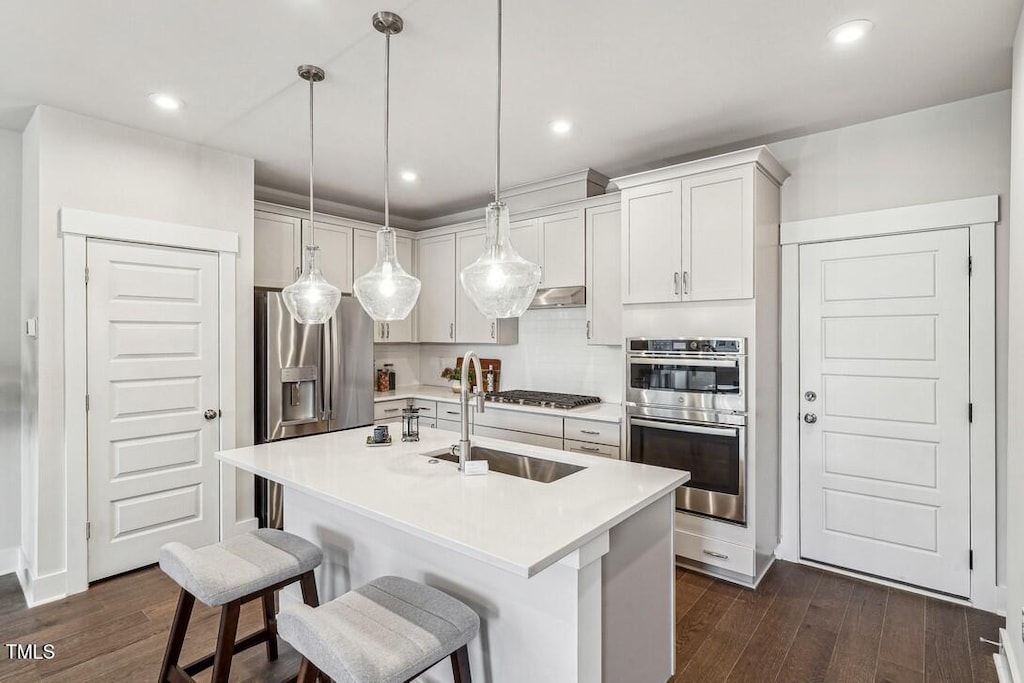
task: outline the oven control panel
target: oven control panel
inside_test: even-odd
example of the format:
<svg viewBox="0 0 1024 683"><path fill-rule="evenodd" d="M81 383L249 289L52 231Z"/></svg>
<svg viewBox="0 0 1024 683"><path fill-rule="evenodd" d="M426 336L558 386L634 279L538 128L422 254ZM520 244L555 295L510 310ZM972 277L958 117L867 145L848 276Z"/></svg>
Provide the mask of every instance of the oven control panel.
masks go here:
<svg viewBox="0 0 1024 683"><path fill-rule="evenodd" d="M635 338L628 340L630 353L664 353L668 354L687 353L737 354L745 353L745 340L741 338L682 338L662 339Z"/></svg>

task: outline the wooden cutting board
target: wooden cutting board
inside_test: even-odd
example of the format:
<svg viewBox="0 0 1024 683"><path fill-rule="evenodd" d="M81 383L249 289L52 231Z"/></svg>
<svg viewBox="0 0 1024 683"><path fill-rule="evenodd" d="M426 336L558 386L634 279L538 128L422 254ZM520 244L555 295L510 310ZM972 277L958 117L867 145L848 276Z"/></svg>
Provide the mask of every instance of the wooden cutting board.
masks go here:
<svg viewBox="0 0 1024 683"><path fill-rule="evenodd" d="M486 373L488 367L493 367L495 373L494 392L500 391L501 373L501 359L489 359L481 358L480 361L482 371ZM464 358L459 356L456 363L456 368L461 370Z"/></svg>

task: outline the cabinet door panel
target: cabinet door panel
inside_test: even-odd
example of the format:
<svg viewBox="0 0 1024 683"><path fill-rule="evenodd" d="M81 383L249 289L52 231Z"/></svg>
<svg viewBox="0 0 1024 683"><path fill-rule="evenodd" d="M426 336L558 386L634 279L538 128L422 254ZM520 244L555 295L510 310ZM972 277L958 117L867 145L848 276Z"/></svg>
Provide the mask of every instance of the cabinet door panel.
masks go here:
<svg viewBox="0 0 1024 683"><path fill-rule="evenodd" d="M353 283L359 277L370 270L375 265L376 257L376 233L371 231L356 229L353 233ZM384 342L386 337L384 323L374 322L374 343Z"/></svg>
<svg viewBox="0 0 1024 683"><path fill-rule="evenodd" d="M455 270L456 290L456 342L461 343L494 343L496 334L496 321L481 314L463 288L458 275L463 268L473 263L482 253L485 242L485 234L483 230L472 230L457 234L457 265Z"/></svg>
<svg viewBox="0 0 1024 683"><path fill-rule="evenodd" d="M413 322L418 313L418 305L413 308L408 317L402 320L386 322L385 333L385 341L391 343L410 342L414 341L414 327ZM412 240L406 237L398 236L396 241L398 261L408 273L415 275Z"/></svg>
<svg viewBox="0 0 1024 683"><path fill-rule="evenodd" d="M684 263L684 270L688 272L683 299L697 301L745 298L753 297L753 169L749 167L683 179L684 225L689 224L691 258L688 266Z"/></svg>
<svg viewBox="0 0 1024 683"><path fill-rule="evenodd" d="M454 342L455 332L456 268L454 235L444 235L419 240L419 275L422 285L418 306L419 341L423 342L444 343Z"/></svg>
<svg viewBox="0 0 1024 683"><path fill-rule="evenodd" d="M573 211L542 217L540 221L540 229L543 259L543 266L541 287L556 287L581 286L585 284L585 233L584 210Z"/></svg>
<svg viewBox="0 0 1024 683"><path fill-rule="evenodd" d="M254 222L254 284L261 287L282 288L292 283L297 277L296 268L300 265L301 237L301 219L256 211Z"/></svg>
<svg viewBox="0 0 1024 683"><path fill-rule="evenodd" d="M313 229L313 242L320 247L321 255L321 267L325 278L332 284L346 293L352 293L352 229L328 224L315 223Z"/></svg>
<svg viewBox="0 0 1024 683"><path fill-rule="evenodd" d="M540 243L539 229L539 222L536 218L519 221L510 222L510 234L513 246L524 259L542 266Z"/></svg>
<svg viewBox="0 0 1024 683"><path fill-rule="evenodd" d="M621 259L622 231L621 210L619 205L589 209L586 213L586 259L588 343L594 345L622 345Z"/></svg>
<svg viewBox="0 0 1024 683"><path fill-rule="evenodd" d="M689 260L688 252L684 255L683 244L689 245L682 232L681 181L673 180L630 189L622 192L623 228L623 303L650 303L679 301L681 291L677 284L683 270L682 263Z"/></svg>

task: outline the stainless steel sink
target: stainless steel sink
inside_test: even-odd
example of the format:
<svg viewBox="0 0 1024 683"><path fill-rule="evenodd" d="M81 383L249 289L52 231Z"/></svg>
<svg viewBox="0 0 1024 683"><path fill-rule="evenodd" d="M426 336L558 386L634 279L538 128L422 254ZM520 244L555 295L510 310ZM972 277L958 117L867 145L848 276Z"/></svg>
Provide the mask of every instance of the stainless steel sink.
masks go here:
<svg viewBox="0 0 1024 683"><path fill-rule="evenodd" d="M476 446L471 449L470 460L486 460L491 471L502 473L544 483L556 481L586 468L581 466L548 460ZM452 454L450 448L421 454L428 457L458 463L458 456Z"/></svg>

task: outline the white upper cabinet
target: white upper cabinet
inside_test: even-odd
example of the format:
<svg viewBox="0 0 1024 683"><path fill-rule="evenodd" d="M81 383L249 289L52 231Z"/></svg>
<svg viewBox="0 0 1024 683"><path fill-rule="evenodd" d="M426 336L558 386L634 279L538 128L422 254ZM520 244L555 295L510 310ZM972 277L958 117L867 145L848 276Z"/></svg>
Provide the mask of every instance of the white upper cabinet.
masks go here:
<svg viewBox="0 0 1024 683"><path fill-rule="evenodd" d="M545 288L576 286L583 286L585 282L585 221L583 208L542 217L539 222L542 275L540 287Z"/></svg>
<svg viewBox="0 0 1024 683"><path fill-rule="evenodd" d="M375 266L377 255L377 232L368 230L354 229L353 282ZM375 334L374 341L380 343L407 343L415 341L415 321L419 307L418 304L405 320L375 323ZM398 261L408 273L416 275L414 264L412 239L398 235L396 241Z"/></svg>
<svg viewBox="0 0 1024 683"><path fill-rule="evenodd" d="M590 345L622 345L621 257L621 209L619 204L586 209L586 234L587 340Z"/></svg>
<svg viewBox="0 0 1024 683"><path fill-rule="evenodd" d="M676 179L623 190L621 194L622 220L622 268L622 303L651 303L680 301L684 256L682 216L681 182ZM690 248L687 240L686 251ZM690 258L686 252L686 261Z"/></svg>
<svg viewBox="0 0 1024 683"><path fill-rule="evenodd" d="M778 224L755 226L756 203L777 201L779 185L789 176L764 146L616 179L622 189L621 202L623 213L622 260L623 302L628 304L682 301L706 301L754 298L754 275L755 229L775 231L768 238L778 241ZM775 197L755 197L755 182L759 177L768 180Z"/></svg>
<svg viewBox="0 0 1024 683"><path fill-rule="evenodd" d="M488 344L503 344L516 343L518 339L518 321L514 319L498 319L488 318L481 314L463 288L458 276L462 269L476 261L483 251L485 240L485 229L474 229L456 233L456 267L454 274L456 293L456 325L455 340L459 343Z"/></svg>
<svg viewBox="0 0 1024 683"><path fill-rule="evenodd" d="M352 293L352 265L353 243L352 228L333 224L317 222L313 226L312 235L314 243L320 248L321 256L321 268L324 276L328 282L339 288L345 293ZM304 226L308 226L309 221L304 221Z"/></svg>
<svg viewBox="0 0 1024 683"><path fill-rule="evenodd" d="M256 210L254 224L254 283L256 287L283 288L295 281L298 273L296 269L300 264L302 244L302 219L269 213Z"/></svg>
<svg viewBox="0 0 1024 683"><path fill-rule="evenodd" d="M702 301L747 298L753 297L754 216L753 211L754 166L747 166L716 173L704 174L682 180L683 214L683 232L690 235L690 256L688 269L684 271L682 300Z"/></svg>
<svg viewBox="0 0 1024 683"><path fill-rule="evenodd" d="M457 263L454 234L417 239L418 257L418 276L422 283L418 306L419 342L438 343L450 343L455 341Z"/></svg>
<svg viewBox="0 0 1024 683"><path fill-rule="evenodd" d="M535 218L510 222L510 235L513 247L526 260L539 265L541 264L540 232L539 220Z"/></svg>

